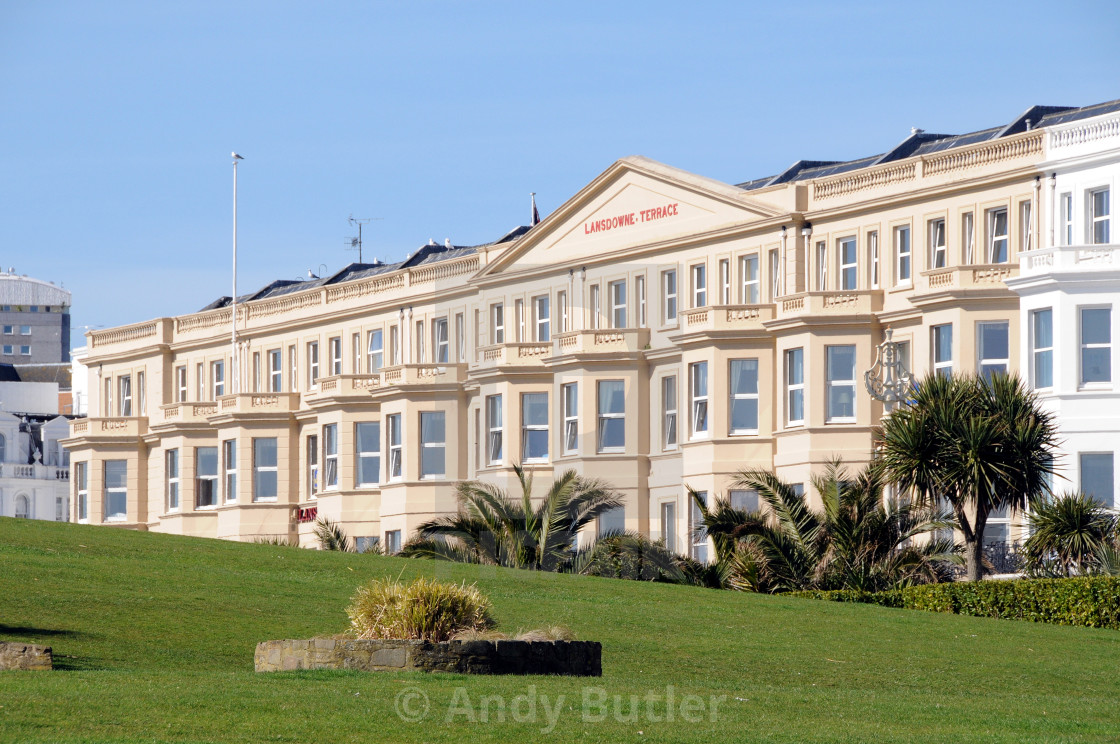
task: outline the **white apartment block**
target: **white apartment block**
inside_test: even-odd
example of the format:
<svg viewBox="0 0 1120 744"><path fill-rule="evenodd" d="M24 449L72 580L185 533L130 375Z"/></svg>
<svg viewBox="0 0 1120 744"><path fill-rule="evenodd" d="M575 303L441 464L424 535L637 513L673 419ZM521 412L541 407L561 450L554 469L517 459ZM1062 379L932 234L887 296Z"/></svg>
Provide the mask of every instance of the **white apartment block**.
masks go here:
<svg viewBox="0 0 1120 744"><path fill-rule="evenodd" d="M1038 249L1021 254L1019 276L1006 282L1020 297L1020 367L1049 409L1056 414L1063 444L1056 490L1082 490L1108 506L1119 507L1120 483L1115 465L1120 455L1120 352L1116 336L1120 323L1120 241L1113 200L1120 185L1120 111L1111 111L1097 116L1056 123L1047 129L1044 142L1045 159L1039 166L1043 197L1049 227Z"/></svg>
<svg viewBox="0 0 1120 744"><path fill-rule="evenodd" d="M1054 226L1048 185L1052 131L1119 110L1117 102L1083 109L1033 107L1006 125L958 136L915 131L883 154L848 162L798 162L781 174L737 184L723 183L635 156L616 162L539 224L481 246L425 246L403 263L349 266L333 276L304 282L278 281L237 300L237 355L231 351L229 297L192 314L88 333L89 417L72 423L75 520L227 539L281 536L312 544L311 522L317 513L339 521L350 535L398 548L423 521L456 510L455 483L468 478L509 485L517 462L530 469L542 489L564 469L603 479L624 494L625 507L601 519L598 530L626 527L703 558L708 547L689 540L695 516L684 486L753 508L757 494L730 491L731 477L742 467L764 467L807 489L811 474L837 455L855 469L868 461L883 405L867 393L862 378L889 326L915 373L1019 370L1022 358L1020 296L1008 288Z"/></svg>

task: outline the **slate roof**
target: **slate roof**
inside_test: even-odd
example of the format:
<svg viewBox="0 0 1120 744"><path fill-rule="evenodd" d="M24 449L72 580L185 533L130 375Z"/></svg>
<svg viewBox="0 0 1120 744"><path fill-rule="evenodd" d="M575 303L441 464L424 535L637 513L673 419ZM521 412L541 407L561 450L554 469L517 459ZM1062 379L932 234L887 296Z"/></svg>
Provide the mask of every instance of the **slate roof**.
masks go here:
<svg viewBox="0 0 1120 744"><path fill-rule="evenodd" d="M509 242L519 238L530 230L531 226L519 226L506 233L494 242L471 246L449 246L431 243L423 245L402 261L375 264L353 263L328 276L310 278L306 280L276 280L255 291L239 296L238 303L277 297L318 287L365 279L401 269L456 259L475 254L481 247ZM230 306L230 296L222 296L197 312L203 312Z"/></svg>
<svg viewBox="0 0 1120 744"><path fill-rule="evenodd" d="M1017 134L1032 129L1075 121L1082 119L1120 111L1120 99L1084 107L1048 106L1036 105L1029 108L1007 124L964 134L935 134L917 131L887 152L850 161L798 161L779 174L735 184L737 188L748 191L789 182L822 178L910 157L931 154Z"/></svg>

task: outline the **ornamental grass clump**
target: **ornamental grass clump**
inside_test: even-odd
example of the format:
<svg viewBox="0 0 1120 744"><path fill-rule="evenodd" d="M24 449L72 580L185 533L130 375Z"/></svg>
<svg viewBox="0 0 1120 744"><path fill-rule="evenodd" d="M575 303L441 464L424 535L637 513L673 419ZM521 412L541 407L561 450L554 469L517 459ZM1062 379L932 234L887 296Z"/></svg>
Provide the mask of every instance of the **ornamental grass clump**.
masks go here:
<svg viewBox="0 0 1120 744"><path fill-rule="evenodd" d="M495 623L490 614L490 603L475 585L444 583L422 577L406 583L390 578L376 579L359 588L347 609L353 631L359 639L402 639L441 642L467 632L482 633L494 627Z"/></svg>

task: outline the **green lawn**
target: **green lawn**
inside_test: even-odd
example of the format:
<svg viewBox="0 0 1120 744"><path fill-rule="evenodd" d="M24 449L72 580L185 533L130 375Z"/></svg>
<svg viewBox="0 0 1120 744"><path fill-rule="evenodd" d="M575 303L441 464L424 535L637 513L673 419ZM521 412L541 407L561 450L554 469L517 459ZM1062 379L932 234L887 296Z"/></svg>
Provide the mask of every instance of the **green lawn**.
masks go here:
<svg viewBox="0 0 1120 744"><path fill-rule="evenodd" d="M48 673L0 672L0 741L446 742L621 741L916 741L1117 741L1120 731L1120 633L680 587L212 541L25 520L0 519L0 639L51 644L58 670ZM502 629L516 631L558 622L603 645L602 679L329 672L254 674L252 649L261 639L310 637L344 630L346 601L359 583L374 576L423 574L477 583L489 594ZM425 696L428 715L417 723L402 720L396 710L417 713ZM667 720L665 698L672 687L674 720Z"/></svg>

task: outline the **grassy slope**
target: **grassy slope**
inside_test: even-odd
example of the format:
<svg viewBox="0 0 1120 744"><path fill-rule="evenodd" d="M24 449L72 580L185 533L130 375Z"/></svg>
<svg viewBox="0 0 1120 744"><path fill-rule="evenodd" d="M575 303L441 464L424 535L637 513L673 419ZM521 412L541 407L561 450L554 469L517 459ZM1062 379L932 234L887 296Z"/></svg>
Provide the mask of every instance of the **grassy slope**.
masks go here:
<svg viewBox="0 0 1120 744"><path fill-rule="evenodd" d="M0 639L50 643L63 670L50 673L0 673L0 741L471 741L764 741L1108 741L1120 736L1120 636L1118 632L1010 622L668 586L219 542L0 518ZM375 575L420 573L477 583L491 596L501 627L512 630L558 622L605 646L602 680L321 672L257 675L252 672L253 645L263 639L307 637L344 630L346 601L358 583ZM727 695L715 722L581 721L581 690L590 684L629 697L674 686L676 694ZM567 697L556 730L544 738L545 721L473 723L460 716L448 725L443 719L458 686L477 704L483 695L518 696L531 684L539 695ZM393 711L396 694L415 685L431 699L431 713L424 723L403 723Z"/></svg>

